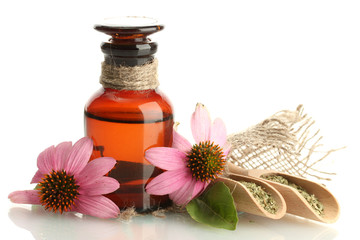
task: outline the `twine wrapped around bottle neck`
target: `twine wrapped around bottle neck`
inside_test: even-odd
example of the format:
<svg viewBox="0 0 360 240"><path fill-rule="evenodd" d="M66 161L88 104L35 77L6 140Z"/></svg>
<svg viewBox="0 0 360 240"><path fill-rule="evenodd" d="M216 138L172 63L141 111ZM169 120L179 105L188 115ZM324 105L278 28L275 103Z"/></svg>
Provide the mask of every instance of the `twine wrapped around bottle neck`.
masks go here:
<svg viewBox="0 0 360 240"><path fill-rule="evenodd" d="M154 89L159 86L158 77L157 71L158 63L157 59L150 62L143 65L130 67L128 66L117 66L103 62L102 65L102 72L100 78L100 82L104 88L110 88L120 90L143 90Z"/></svg>

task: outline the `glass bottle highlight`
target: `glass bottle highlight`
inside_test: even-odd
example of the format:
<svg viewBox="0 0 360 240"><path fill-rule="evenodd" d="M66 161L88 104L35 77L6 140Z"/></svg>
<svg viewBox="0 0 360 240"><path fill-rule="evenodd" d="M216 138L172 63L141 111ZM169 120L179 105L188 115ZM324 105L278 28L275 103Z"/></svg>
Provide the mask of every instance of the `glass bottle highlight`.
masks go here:
<svg viewBox="0 0 360 240"><path fill-rule="evenodd" d="M145 191L146 184L163 171L149 163L144 157L144 152L151 147L170 147L172 143L173 113L172 107L166 96L157 89L157 60L153 57L157 50L157 44L149 39L148 35L164 29L162 25L158 25L153 19L138 17L129 17L117 19L108 19L108 23L95 25L95 29L111 36L110 41L102 43L101 48L105 58L102 67L101 83L103 87L92 96L85 107L85 134L94 140L94 149L92 158L105 157L112 157L117 160L117 164L107 175L120 181L120 188L113 193L106 195L122 209L129 207L135 207L138 212L149 211L168 206L170 202L167 196L158 196L148 195Z"/></svg>

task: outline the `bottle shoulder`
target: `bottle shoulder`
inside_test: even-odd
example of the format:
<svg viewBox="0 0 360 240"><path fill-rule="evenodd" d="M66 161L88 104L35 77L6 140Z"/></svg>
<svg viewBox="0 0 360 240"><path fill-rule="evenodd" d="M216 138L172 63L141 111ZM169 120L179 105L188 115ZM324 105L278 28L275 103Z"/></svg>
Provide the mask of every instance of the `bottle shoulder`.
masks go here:
<svg viewBox="0 0 360 240"><path fill-rule="evenodd" d="M100 88L88 101L85 106L85 115L114 120L143 121L160 121L166 118L172 118L173 110L171 103L164 93L162 93L159 89L153 90L136 91L122 90L108 89Z"/></svg>

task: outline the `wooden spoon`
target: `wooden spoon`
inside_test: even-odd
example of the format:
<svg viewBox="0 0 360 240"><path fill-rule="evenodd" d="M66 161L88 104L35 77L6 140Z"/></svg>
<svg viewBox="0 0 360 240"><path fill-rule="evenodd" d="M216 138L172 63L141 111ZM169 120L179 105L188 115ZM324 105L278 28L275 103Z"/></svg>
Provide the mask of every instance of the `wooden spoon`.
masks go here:
<svg viewBox="0 0 360 240"><path fill-rule="evenodd" d="M285 200L287 207L287 212L295 215L314 220L326 223L333 223L338 219L340 211L340 207L338 202L335 197L331 194L329 190L322 185L312 181L306 179L275 171L271 170L249 169L249 170L241 168L229 162L228 166L230 173L239 175L244 175L259 178L262 176L271 175L277 175L282 176L292 182L302 187L310 194L314 194L324 206L324 214L320 215L315 212L311 206L299 192L295 189L289 186L279 183L271 181L261 178L261 180L265 181L271 185L275 188L281 193Z"/></svg>
<svg viewBox="0 0 360 240"><path fill-rule="evenodd" d="M245 212L273 219L280 219L285 215L286 211L286 204L284 199L281 195L275 188L263 181L253 177L238 175L233 174L231 179L229 178L219 177L216 181L221 181L225 183L229 187L232 194L237 211ZM264 188L266 192L270 194L274 199L278 205L278 209L275 214L273 214L265 210L253 196L253 195L247 188L247 187L239 182L238 181L252 182Z"/></svg>

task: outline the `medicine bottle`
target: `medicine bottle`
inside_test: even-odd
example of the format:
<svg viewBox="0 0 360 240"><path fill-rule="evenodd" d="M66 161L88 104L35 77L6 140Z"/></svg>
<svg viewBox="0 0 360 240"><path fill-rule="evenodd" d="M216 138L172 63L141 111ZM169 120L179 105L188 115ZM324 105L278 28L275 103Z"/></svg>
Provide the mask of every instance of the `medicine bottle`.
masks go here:
<svg viewBox="0 0 360 240"><path fill-rule="evenodd" d="M147 36L163 29L163 25L159 25L156 21L150 18L138 17L110 18L103 24L97 24L94 28L99 31L111 36L109 40L101 44L101 48L104 55L104 59L100 81L103 86L92 96L85 106L85 134L94 140L94 148L92 159L100 157L112 157L117 160L117 164L107 175L120 181L120 189L106 196L116 203L120 209L135 207L138 212L145 212L168 206L170 202L167 196L155 196L145 193L146 184L163 171L151 165L144 157L144 152L151 147L170 147L172 143L173 113L172 107L166 96L158 89L157 68L157 60L154 56L157 50L157 43L151 41Z"/></svg>

